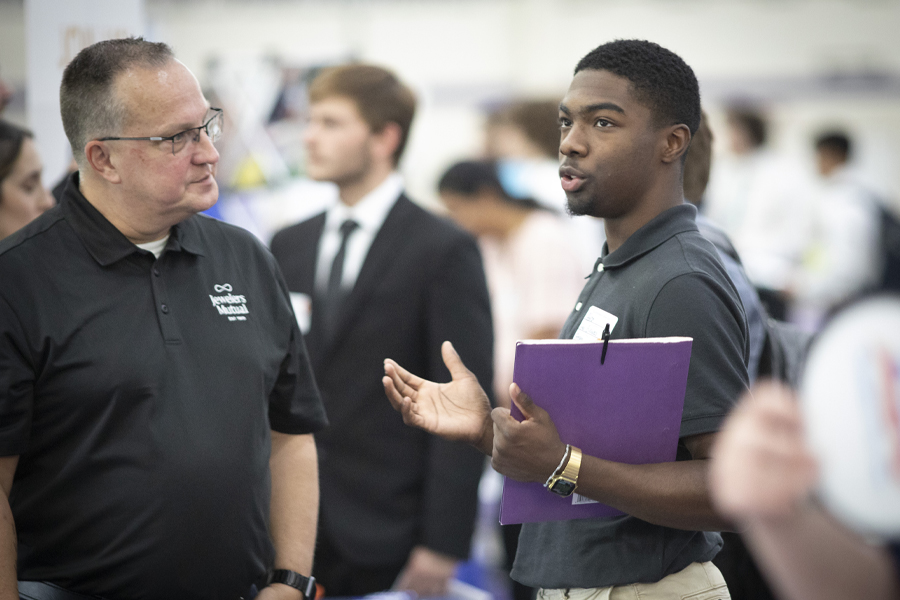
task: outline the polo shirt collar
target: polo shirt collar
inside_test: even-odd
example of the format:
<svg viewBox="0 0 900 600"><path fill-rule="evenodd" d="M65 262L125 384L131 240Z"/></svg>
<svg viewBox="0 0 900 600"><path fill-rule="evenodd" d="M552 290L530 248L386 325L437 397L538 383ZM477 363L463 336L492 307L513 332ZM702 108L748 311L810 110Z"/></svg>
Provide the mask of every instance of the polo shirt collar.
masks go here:
<svg viewBox="0 0 900 600"><path fill-rule="evenodd" d="M197 219L206 218L213 218L203 215L194 215L172 227L170 238L166 247L166 251L181 251L200 256L204 256L204 248L202 243Z"/></svg>
<svg viewBox="0 0 900 600"><path fill-rule="evenodd" d="M669 209L658 215L635 232L618 248L613 252L609 252L607 242L603 245L601 260L604 269L612 269L624 266L630 262L649 252L677 234L693 231L698 231L695 221L697 213L696 207L689 203L685 203Z"/></svg>
<svg viewBox="0 0 900 600"><path fill-rule="evenodd" d="M132 254L142 251L114 226L84 197L79 188L79 175L77 171L70 176L61 199L61 209L67 221L82 241L90 254L102 266L108 266ZM166 250L181 250L202 256L200 241L196 225L191 222L192 218L173 227Z"/></svg>

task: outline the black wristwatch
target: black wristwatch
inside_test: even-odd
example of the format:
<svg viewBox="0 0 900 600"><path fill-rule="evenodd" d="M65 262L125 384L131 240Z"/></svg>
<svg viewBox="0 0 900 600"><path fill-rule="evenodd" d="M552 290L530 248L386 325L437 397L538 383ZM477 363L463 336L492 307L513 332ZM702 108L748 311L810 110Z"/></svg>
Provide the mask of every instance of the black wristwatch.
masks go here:
<svg viewBox="0 0 900 600"><path fill-rule="evenodd" d="M283 569L277 569L272 571L267 580L267 585L275 583L284 584L301 591L306 600L314 600L316 595L316 587L315 578L311 576L306 577L294 571Z"/></svg>

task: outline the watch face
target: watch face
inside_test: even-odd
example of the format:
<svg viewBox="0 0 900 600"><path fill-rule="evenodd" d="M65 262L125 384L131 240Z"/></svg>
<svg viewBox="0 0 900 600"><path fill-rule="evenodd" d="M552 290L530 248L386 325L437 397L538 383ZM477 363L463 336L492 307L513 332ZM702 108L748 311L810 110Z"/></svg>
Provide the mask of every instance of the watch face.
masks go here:
<svg viewBox="0 0 900 600"><path fill-rule="evenodd" d="M575 483L562 479L557 479L549 488L552 492L561 496L568 496L572 494L576 487Z"/></svg>

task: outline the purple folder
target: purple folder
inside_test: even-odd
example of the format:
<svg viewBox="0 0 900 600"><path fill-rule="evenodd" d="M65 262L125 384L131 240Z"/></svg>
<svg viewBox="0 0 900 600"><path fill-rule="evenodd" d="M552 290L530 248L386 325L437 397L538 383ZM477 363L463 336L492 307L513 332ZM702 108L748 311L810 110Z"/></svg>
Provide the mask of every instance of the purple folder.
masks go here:
<svg viewBox="0 0 900 600"><path fill-rule="evenodd" d="M584 454L632 465L675 461L685 394L692 339L681 337L610 340L605 360L601 366L602 342L586 342L570 340L538 340L517 342L513 380L539 406L547 411L557 427L562 441L582 449ZM525 483L505 478L500 513L501 524L579 519L623 515L621 511L574 494L566 498L555 495L538 483ZM522 420L521 412L513 404L512 413L515 418Z"/></svg>

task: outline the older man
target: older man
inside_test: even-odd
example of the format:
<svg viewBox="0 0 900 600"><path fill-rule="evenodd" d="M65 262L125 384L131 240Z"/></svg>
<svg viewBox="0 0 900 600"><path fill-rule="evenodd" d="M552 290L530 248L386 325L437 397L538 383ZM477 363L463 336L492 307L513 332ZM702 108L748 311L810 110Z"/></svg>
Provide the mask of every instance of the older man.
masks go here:
<svg viewBox="0 0 900 600"><path fill-rule="evenodd" d="M316 453L311 434L326 422L284 282L272 257L247 232L195 214L217 202L215 142L223 127L221 110L209 107L194 76L165 45L128 39L100 42L81 52L65 70L61 91L62 119L80 170L70 179L61 204L0 243L0 457L0 598L16 598L16 561L22 597L193 598L248 598L261 588L258 598L300 598L308 591L318 505Z"/></svg>

